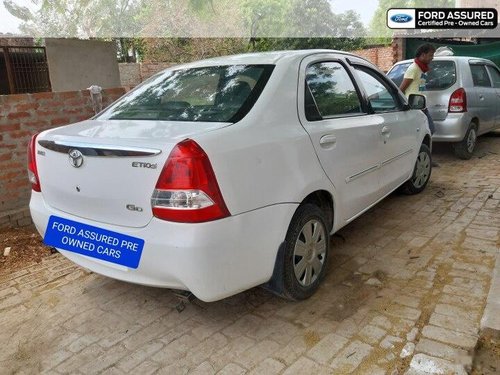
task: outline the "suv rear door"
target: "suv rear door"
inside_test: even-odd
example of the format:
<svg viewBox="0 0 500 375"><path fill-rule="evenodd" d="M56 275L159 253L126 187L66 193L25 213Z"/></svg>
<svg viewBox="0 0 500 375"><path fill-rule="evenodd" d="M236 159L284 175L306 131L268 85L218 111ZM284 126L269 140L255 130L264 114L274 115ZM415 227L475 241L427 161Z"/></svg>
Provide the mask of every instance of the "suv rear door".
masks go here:
<svg viewBox="0 0 500 375"><path fill-rule="evenodd" d="M497 113L495 121L495 128L496 128L500 127L500 72L498 68L498 67L491 65L487 65L487 69L494 87L496 94L496 99L495 97Z"/></svg>
<svg viewBox="0 0 500 375"><path fill-rule="evenodd" d="M473 61L469 62L472 79L477 98L477 106L480 126L479 133L482 134L492 129L495 125L498 108L498 103L496 90L492 86L490 78L487 71L485 63Z"/></svg>

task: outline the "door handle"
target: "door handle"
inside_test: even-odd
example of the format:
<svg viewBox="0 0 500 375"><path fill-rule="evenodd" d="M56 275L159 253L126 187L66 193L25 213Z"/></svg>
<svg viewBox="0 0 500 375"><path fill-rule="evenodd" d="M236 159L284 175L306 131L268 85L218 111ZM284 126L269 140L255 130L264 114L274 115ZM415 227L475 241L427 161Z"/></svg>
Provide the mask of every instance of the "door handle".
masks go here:
<svg viewBox="0 0 500 375"><path fill-rule="evenodd" d="M483 95L479 95L480 100L484 100L484 96Z"/></svg>
<svg viewBox="0 0 500 375"><path fill-rule="evenodd" d="M327 147L335 144L337 139L336 140L336 136L331 134L329 134L321 137L319 142L322 147Z"/></svg>
<svg viewBox="0 0 500 375"><path fill-rule="evenodd" d="M386 136L390 135L391 131L389 127L388 126L384 126L381 131L382 136L383 135L388 135Z"/></svg>

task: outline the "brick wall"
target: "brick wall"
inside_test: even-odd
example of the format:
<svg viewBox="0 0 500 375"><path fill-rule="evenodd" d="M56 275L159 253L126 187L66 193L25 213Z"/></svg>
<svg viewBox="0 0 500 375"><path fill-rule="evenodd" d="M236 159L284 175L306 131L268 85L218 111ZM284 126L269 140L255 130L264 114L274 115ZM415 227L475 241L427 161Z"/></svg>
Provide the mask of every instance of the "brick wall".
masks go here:
<svg viewBox="0 0 500 375"><path fill-rule="evenodd" d="M352 52L368 60L380 68L382 71L387 72L397 60L395 60L394 51L393 46L376 46L358 50Z"/></svg>
<svg viewBox="0 0 500 375"><path fill-rule="evenodd" d="M147 79L158 72L168 68L175 64L171 63L160 63L119 63L120 80L122 86L135 86Z"/></svg>
<svg viewBox="0 0 500 375"><path fill-rule="evenodd" d="M30 94L8 95L0 95L0 227L11 225L14 226L25 225L29 223L27 210L31 188L27 178L26 164L27 166L26 151L27 145L32 135L47 129L72 123L87 119L94 115L88 90L60 92L49 92ZM103 90L103 106L107 106L126 92L126 88L114 88Z"/></svg>

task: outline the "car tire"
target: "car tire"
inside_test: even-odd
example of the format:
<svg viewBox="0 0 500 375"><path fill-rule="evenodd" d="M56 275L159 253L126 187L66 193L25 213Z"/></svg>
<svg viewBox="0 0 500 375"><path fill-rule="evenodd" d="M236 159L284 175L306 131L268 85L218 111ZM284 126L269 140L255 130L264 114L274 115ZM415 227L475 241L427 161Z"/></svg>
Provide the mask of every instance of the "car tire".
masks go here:
<svg viewBox="0 0 500 375"><path fill-rule="evenodd" d="M457 157L464 160L468 160L472 157L475 147L477 143L477 133L478 127L476 123L471 123L463 140L460 142L453 144L454 152Z"/></svg>
<svg viewBox="0 0 500 375"><path fill-rule="evenodd" d="M321 209L315 205L307 203L299 206L292 219L284 243L283 282L283 291L282 295L286 298L292 300L303 300L312 296L318 288L321 281L325 277L326 272L330 242L329 230L326 224L327 222L325 215Z"/></svg>
<svg viewBox="0 0 500 375"><path fill-rule="evenodd" d="M424 190L430 178L432 170L432 159L431 152L428 146L423 143L420 148L411 178L402 186L402 192L408 195L412 195L417 194Z"/></svg>

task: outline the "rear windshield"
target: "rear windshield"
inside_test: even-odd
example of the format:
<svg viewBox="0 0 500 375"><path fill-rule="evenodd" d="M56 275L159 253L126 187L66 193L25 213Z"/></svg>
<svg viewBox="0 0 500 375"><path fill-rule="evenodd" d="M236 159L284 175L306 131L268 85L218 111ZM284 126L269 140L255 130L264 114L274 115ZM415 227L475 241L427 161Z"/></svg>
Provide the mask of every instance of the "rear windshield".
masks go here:
<svg viewBox="0 0 500 375"><path fill-rule="evenodd" d="M452 86L456 81L456 70L455 63L452 61L435 60L430 63L430 70L427 74L427 77L425 90L443 90ZM388 72L388 76L397 86L401 85L405 73L411 62L400 64L395 66Z"/></svg>
<svg viewBox="0 0 500 375"><path fill-rule="evenodd" d="M260 95L273 70L274 65L232 65L196 68L170 71L159 74L135 89L97 117L98 119L113 120L133 119L138 120L155 120L201 122L236 122L243 118L250 110Z"/></svg>

